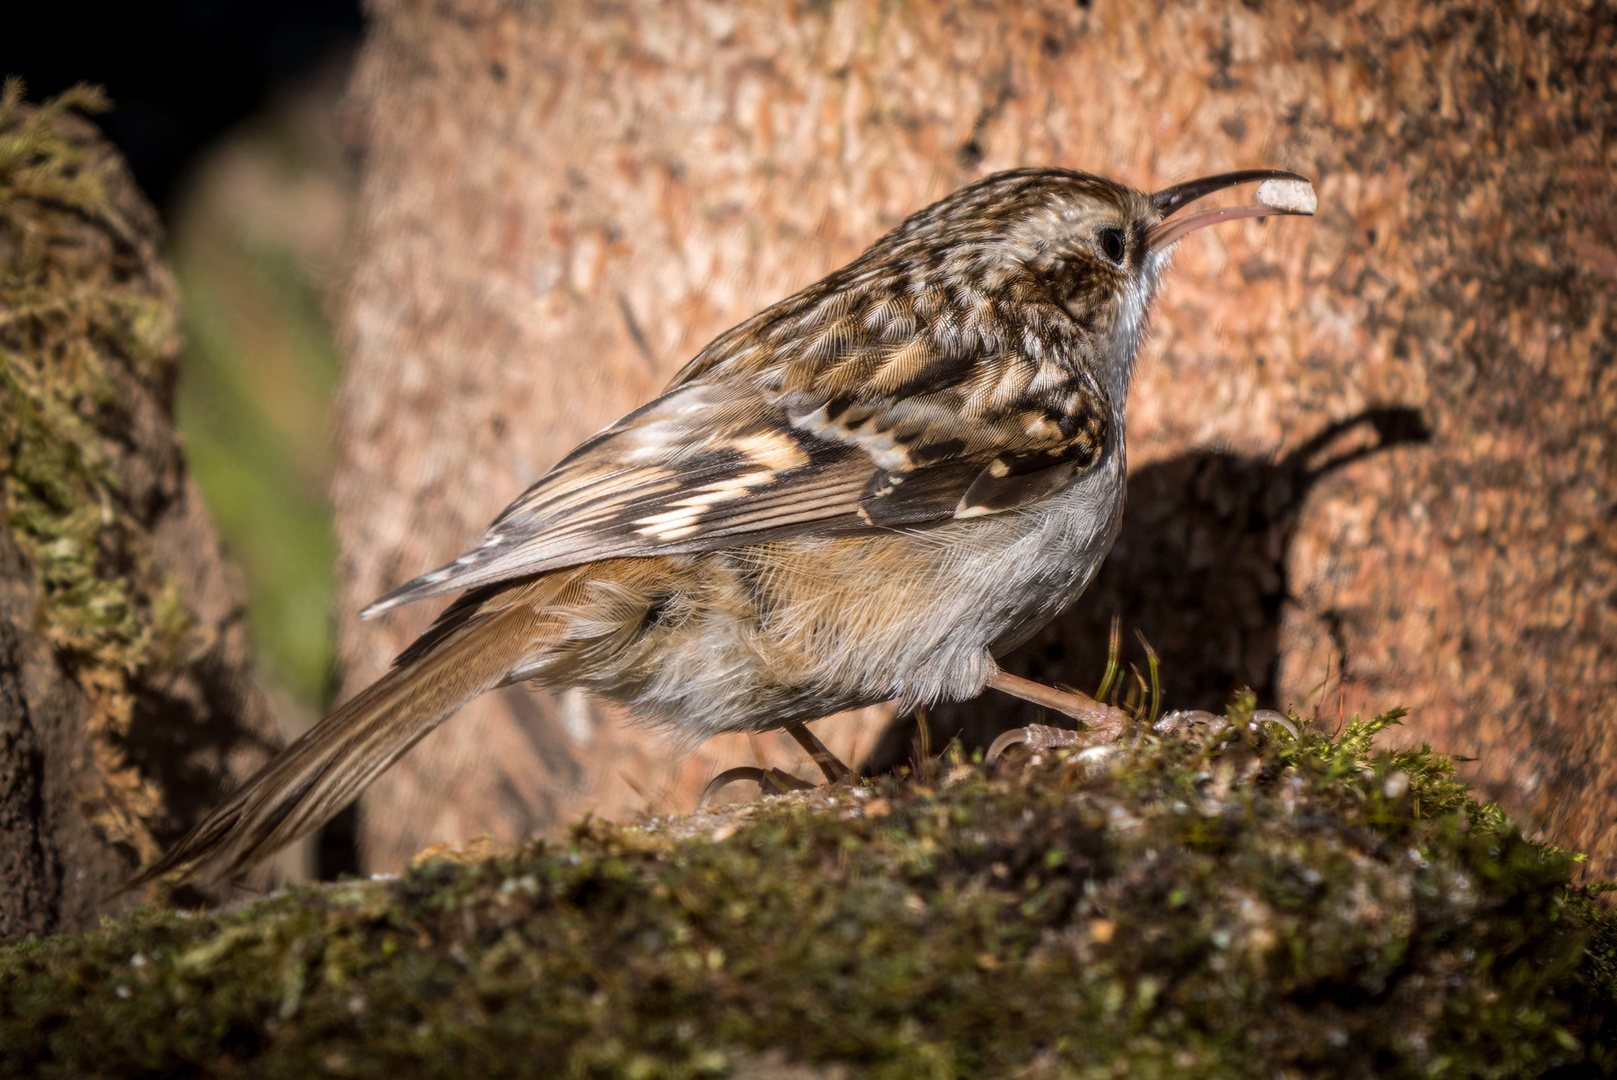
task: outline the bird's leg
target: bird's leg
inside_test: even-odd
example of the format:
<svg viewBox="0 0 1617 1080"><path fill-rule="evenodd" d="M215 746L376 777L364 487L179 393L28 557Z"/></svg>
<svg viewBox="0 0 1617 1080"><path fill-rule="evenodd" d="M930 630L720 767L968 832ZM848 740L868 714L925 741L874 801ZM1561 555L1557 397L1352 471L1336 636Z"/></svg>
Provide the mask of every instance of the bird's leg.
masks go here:
<svg viewBox="0 0 1617 1080"><path fill-rule="evenodd" d="M915 762L915 775L925 781L930 781L932 764L931 732L929 711L925 705L917 704L912 712L916 723L916 737L914 742Z"/></svg>
<svg viewBox="0 0 1617 1080"><path fill-rule="evenodd" d="M1103 736L1114 737L1120 734L1127 719L1122 710L1102 703L1080 692L1060 689L1002 671L997 671L987 682L987 686L1083 722L1087 730Z"/></svg>
<svg viewBox="0 0 1617 1080"><path fill-rule="evenodd" d="M787 725L786 730L822 771L829 783L838 783L848 778L852 771L844 764L800 721Z"/></svg>

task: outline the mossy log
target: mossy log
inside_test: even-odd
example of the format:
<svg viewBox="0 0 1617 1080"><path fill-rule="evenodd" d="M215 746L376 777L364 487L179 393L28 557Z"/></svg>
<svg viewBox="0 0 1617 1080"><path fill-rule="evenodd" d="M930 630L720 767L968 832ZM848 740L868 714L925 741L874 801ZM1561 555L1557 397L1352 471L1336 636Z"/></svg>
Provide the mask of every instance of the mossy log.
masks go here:
<svg viewBox="0 0 1617 1080"><path fill-rule="evenodd" d="M1018 1077L1505 1077L1602 1075L1617 1063L1608 1026L1617 925L1593 892L1571 885L1574 857L1526 840L1496 807L1475 804L1438 754L1376 750L1371 740L1396 714L1330 734L1249 723L1250 697L1222 717L1135 730L1113 745L1041 753L992 765L946 760L922 775L791 795L632 827L585 821L567 837L496 855L429 857L401 876L297 888L225 914L148 911L89 933L0 949L0 1047L13 1075L63 1076Z"/></svg>
<svg viewBox="0 0 1617 1080"><path fill-rule="evenodd" d="M0 527L0 938L93 925L100 914L134 905L106 899L133 868L186 828L219 792L260 764L279 739L266 702L250 681L251 659L242 618L243 594L190 479L172 422L171 397L180 342L177 294L158 253L158 222L115 153L90 123L68 111L99 109L100 95L82 87L36 110L23 105L21 84L10 82L0 98Z"/></svg>

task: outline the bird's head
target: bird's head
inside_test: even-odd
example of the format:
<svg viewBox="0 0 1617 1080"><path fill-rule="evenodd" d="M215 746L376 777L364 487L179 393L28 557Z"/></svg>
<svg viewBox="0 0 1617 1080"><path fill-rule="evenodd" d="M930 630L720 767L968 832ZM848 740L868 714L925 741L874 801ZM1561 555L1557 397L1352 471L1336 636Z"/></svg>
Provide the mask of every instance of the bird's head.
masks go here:
<svg viewBox="0 0 1617 1080"><path fill-rule="evenodd" d="M1294 173L1267 169L1232 172L1191 180L1149 194L1094 175L1060 169L1025 169L993 175L918 213L893 234L889 257L936 261L927 268L933 280L962 282L1021 301L1032 298L1054 302L1072 318L1114 402L1121 403L1160 277L1179 241L1202 226L1254 216L1314 213L1315 198L1308 180ZM1254 182L1260 185L1255 203L1184 213L1191 204L1217 192Z"/></svg>

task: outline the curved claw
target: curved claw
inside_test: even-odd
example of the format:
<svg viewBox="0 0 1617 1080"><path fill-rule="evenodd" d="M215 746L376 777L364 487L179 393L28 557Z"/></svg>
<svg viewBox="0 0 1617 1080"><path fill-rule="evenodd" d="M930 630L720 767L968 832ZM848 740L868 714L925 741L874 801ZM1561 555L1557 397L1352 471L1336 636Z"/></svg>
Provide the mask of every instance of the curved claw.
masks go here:
<svg viewBox="0 0 1617 1080"><path fill-rule="evenodd" d="M1255 730L1259 724L1267 723L1276 725L1287 731L1294 740L1300 737L1296 726L1289 717L1275 710L1267 709L1259 709L1253 713L1249 727Z"/></svg>
<svg viewBox="0 0 1617 1080"><path fill-rule="evenodd" d="M721 772L706 785L697 803L697 810L704 809L718 792L731 783L739 781L752 781L758 784L761 794L765 796L778 795L794 790L806 790L815 786L779 769L764 769L753 766L738 766Z"/></svg>
<svg viewBox="0 0 1617 1080"><path fill-rule="evenodd" d="M984 760L985 764L990 764L997 760L1004 753L1013 746L1026 742L1028 737L1027 729L1013 729L1001 733L990 745L985 754Z"/></svg>

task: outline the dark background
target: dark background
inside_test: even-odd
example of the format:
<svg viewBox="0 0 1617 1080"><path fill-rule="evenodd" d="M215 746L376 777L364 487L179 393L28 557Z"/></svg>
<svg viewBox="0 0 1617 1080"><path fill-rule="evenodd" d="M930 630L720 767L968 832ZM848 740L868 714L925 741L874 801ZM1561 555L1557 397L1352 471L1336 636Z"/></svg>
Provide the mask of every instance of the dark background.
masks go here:
<svg viewBox="0 0 1617 1080"><path fill-rule="evenodd" d="M12 21L8 33L0 36L0 72L25 79L28 100L40 101L80 81L102 85L114 107L96 121L126 157L140 185L166 217L189 164L208 144L258 109L281 87L306 75L335 55L357 45L364 23L358 4L339 0L158 0L136 3L27 5L27 25Z"/></svg>

